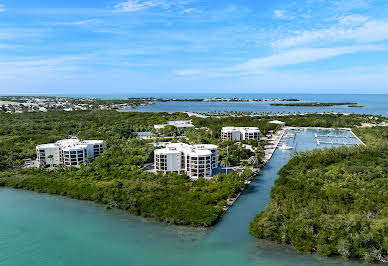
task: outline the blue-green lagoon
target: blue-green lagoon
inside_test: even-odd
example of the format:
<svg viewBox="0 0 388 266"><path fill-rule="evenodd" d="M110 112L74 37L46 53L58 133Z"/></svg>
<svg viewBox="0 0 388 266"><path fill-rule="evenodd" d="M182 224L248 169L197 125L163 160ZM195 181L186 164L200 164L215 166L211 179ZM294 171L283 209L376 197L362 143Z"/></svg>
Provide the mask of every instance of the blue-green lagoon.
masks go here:
<svg viewBox="0 0 388 266"><path fill-rule="evenodd" d="M275 244L266 240L256 240L248 233L248 224L258 212L264 209L270 199L270 191L277 176L277 172L289 159L292 151L277 150L269 163L265 167L262 172L224 216L218 224L211 228L194 228L162 224L149 219L133 216L121 210L108 210L103 206L90 202L73 200L58 196L5 188L0 188L0 265L122 265L290 265L357 265L364 263L360 261L350 261L339 258L324 258L314 254L299 254L287 246ZM299 151L317 148L313 133L328 134L323 130L306 130L297 133L295 140L296 148Z"/></svg>

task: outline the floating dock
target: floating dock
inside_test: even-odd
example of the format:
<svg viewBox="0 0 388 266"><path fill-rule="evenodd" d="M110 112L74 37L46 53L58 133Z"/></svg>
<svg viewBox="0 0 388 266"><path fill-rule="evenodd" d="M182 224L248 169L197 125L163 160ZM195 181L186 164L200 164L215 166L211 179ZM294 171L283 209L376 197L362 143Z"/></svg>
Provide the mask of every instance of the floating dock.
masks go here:
<svg viewBox="0 0 388 266"><path fill-rule="evenodd" d="M322 144L333 145L331 146L338 145L348 146L357 145L361 145L359 144L365 145L351 130L351 135L338 135L330 134L322 135L315 133L315 137L317 145L318 147ZM350 140L350 142L345 142L345 140ZM356 140L360 143L356 143L356 141L352 141L352 140Z"/></svg>

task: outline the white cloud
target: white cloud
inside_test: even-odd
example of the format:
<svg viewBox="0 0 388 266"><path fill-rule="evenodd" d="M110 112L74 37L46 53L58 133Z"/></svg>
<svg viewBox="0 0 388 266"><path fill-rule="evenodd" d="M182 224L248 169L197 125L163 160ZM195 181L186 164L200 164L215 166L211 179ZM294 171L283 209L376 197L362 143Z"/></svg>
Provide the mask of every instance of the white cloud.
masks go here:
<svg viewBox="0 0 388 266"><path fill-rule="evenodd" d="M70 22L60 22L54 23L52 24L59 25L70 25L68 26L75 25L73 26L82 25L90 25L101 24L102 22L101 20L95 19L89 19L87 20L76 21Z"/></svg>
<svg viewBox="0 0 388 266"><path fill-rule="evenodd" d="M208 76L228 76L234 73L241 74L246 74L248 75L268 72L269 70L291 65L295 65L317 61L347 54L351 54L364 51L379 51L388 50L388 47L375 45L362 45L358 46L347 46L331 48L303 48L290 50L265 57L251 59L239 64L230 67L222 68L201 70L197 69L183 69L174 71L174 74L180 76L195 76L201 74Z"/></svg>
<svg viewBox="0 0 388 266"><path fill-rule="evenodd" d="M343 12L345 12L357 9L365 9L369 8L372 4L372 0L339 0L334 2L334 5L338 11Z"/></svg>
<svg viewBox="0 0 388 266"><path fill-rule="evenodd" d="M114 6L116 12L135 12L152 8L158 8L166 10L174 8L185 13L191 13L198 10L195 8L191 8L185 7L194 0L127 0L127 1L119 3Z"/></svg>
<svg viewBox="0 0 388 266"><path fill-rule="evenodd" d="M341 55L354 53L362 51L381 50L386 48L379 46L344 46L346 47L324 48L305 48L288 51L266 57L253 59L247 61L232 68L233 70L240 71L247 71L254 72L258 70L267 69L285 66L290 65L295 65L305 63L312 62L337 56Z"/></svg>
<svg viewBox="0 0 388 266"><path fill-rule="evenodd" d="M120 3L114 6L117 11L126 12L134 12L154 7L159 7L168 8L171 4L168 3L168 1L154 0L150 0L146 1L142 0L128 0L128 1Z"/></svg>
<svg viewBox="0 0 388 266"><path fill-rule="evenodd" d="M325 43L345 42L370 43L381 41L388 40L388 20L367 20L366 17L358 16L348 16L340 19L339 23L326 29L313 30L297 33L293 36L274 41L271 45L275 48L287 48L317 43L321 45Z"/></svg>
<svg viewBox="0 0 388 266"><path fill-rule="evenodd" d="M48 31L44 29L34 28L25 29L27 28L1 28L0 31L0 40L6 40L25 39L38 38L45 35Z"/></svg>
<svg viewBox="0 0 388 266"><path fill-rule="evenodd" d="M85 56L68 55L70 56L62 56L47 58L24 58L22 59L18 58L9 60L3 60L0 63L0 78L10 75L23 75L23 73L46 73L51 72L74 71L78 69L79 64L85 61L89 57Z"/></svg>
<svg viewBox="0 0 388 266"><path fill-rule="evenodd" d="M4 12L5 10L5 6L1 4L0 5L0 12Z"/></svg>
<svg viewBox="0 0 388 266"><path fill-rule="evenodd" d="M286 13L288 12L284 10L274 10L273 13L274 16L279 19L290 19L294 18L294 17Z"/></svg>
<svg viewBox="0 0 388 266"><path fill-rule="evenodd" d="M183 12L184 13L191 13L197 10L196 8L186 8L188 9L184 9Z"/></svg>
<svg viewBox="0 0 388 266"><path fill-rule="evenodd" d="M185 70L178 70L174 71L174 74L178 76L194 76L202 73L200 72L202 71L194 69L190 70L191 69L187 69Z"/></svg>
<svg viewBox="0 0 388 266"><path fill-rule="evenodd" d="M343 25L355 26L360 25L368 21L368 17L362 15L354 14L352 15L350 15L342 17L339 19L339 23Z"/></svg>

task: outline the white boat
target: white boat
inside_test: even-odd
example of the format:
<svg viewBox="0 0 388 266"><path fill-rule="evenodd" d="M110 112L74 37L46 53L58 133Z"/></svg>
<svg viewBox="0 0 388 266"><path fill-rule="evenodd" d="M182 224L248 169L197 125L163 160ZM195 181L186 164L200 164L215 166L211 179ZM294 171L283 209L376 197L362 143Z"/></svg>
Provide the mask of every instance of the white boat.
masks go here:
<svg viewBox="0 0 388 266"><path fill-rule="evenodd" d="M282 144L279 148L279 149L284 150L290 150L294 148L291 146L287 146L286 144Z"/></svg>

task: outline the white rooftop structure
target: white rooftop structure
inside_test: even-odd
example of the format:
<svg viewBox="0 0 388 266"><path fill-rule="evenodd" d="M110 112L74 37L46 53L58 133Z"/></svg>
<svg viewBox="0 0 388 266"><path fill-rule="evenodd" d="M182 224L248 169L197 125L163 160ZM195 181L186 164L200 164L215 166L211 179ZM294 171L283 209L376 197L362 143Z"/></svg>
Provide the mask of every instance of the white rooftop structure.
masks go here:
<svg viewBox="0 0 388 266"><path fill-rule="evenodd" d="M221 131L221 136L223 140L259 140L260 138L260 130L256 127L223 127Z"/></svg>
<svg viewBox="0 0 388 266"><path fill-rule="evenodd" d="M195 179L202 177L207 178L211 178L213 174L213 169L218 168L218 146L210 144L192 145L181 143L172 143L166 145L166 148L156 150L154 153L155 165L155 171L161 171L165 173L172 172L183 173L185 172L190 178Z"/></svg>
<svg viewBox="0 0 388 266"><path fill-rule="evenodd" d="M176 121L167 121L167 124L160 124L154 125L154 128L157 129L163 129L164 127L169 125L177 127L179 129L195 128L194 127L194 125L192 125L192 121L190 120L180 120Z"/></svg>
<svg viewBox="0 0 388 266"><path fill-rule="evenodd" d="M78 166L88 161L93 159L99 155L104 152L104 142L101 140L89 140L81 141L77 138L72 138L68 139L60 140L55 143L45 144L39 145L36 147L37 157L38 164L50 165L51 166L63 164L67 166Z"/></svg>
<svg viewBox="0 0 388 266"><path fill-rule="evenodd" d="M276 124L282 127L283 127L287 124L286 123L278 120L274 120L269 122L271 124Z"/></svg>

